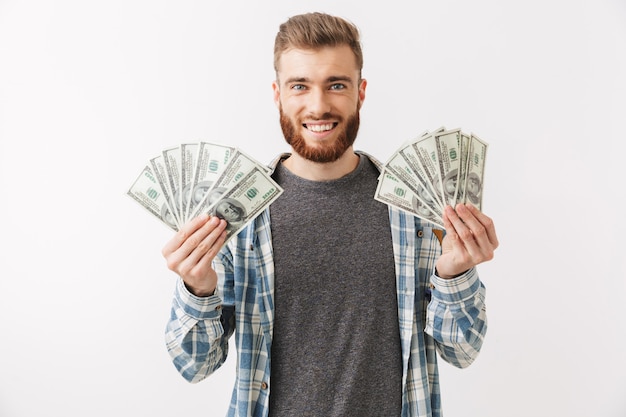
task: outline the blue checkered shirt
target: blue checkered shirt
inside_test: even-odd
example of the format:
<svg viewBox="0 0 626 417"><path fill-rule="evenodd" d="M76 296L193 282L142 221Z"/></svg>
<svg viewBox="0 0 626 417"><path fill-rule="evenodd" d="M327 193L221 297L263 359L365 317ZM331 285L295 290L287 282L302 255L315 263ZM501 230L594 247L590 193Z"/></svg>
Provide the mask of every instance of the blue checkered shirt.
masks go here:
<svg viewBox="0 0 626 417"><path fill-rule="evenodd" d="M175 366L184 378L193 383L203 380L223 364L228 354L230 336L235 335L237 374L228 416L268 416L271 385L270 358L274 317L274 274L270 227L270 213L269 208L228 243L215 259L214 267L219 276L217 292L211 297L197 297L188 292L181 279L177 282L170 318L166 330L166 345ZM435 262L441 251L440 241L431 224L390 206L389 210L395 262L397 297L403 366L402 417L438 417L442 415L436 353L445 361L460 368L469 366L479 353L487 327L485 304L485 289L474 268L453 279L441 279L434 274ZM379 167L379 162L370 157Z"/></svg>

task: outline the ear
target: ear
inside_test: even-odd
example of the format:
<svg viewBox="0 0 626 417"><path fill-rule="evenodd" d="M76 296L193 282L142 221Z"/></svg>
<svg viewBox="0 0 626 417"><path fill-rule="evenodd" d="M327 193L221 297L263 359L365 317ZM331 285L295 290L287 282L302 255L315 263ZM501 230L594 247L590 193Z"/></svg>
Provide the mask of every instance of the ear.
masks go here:
<svg viewBox="0 0 626 417"><path fill-rule="evenodd" d="M361 79L359 86L359 92L358 90L359 100L359 109L362 105L365 98L366 94L367 80L365 79Z"/></svg>
<svg viewBox="0 0 626 417"><path fill-rule="evenodd" d="M273 98L275 105L278 107L276 108L280 107L280 91L278 83L278 81L277 80L272 82L273 96Z"/></svg>

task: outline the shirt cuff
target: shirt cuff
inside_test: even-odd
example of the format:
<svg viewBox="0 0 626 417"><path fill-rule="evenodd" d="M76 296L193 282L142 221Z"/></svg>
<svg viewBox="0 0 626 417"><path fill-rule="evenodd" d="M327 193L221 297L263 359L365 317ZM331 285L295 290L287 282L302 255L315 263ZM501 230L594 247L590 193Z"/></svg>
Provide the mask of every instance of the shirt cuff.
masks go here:
<svg viewBox="0 0 626 417"><path fill-rule="evenodd" d="M217 289L213 295L205 297L198 297L191 293L186 287L183 280L179 277L176 287L175 294L175 298L178 304L186 314L198 320L219 318L222 305L222 300L217 294Z"/></svg>
<svg viewBox="0 0 626 417"><path fill-rule="evenodd" d="M445 279L432 274L431 279L431 290L432 296L446 303L455 303L464 301L473 297L480 290L481 283L475 266L463 274L457 277L449 279Z"/></svg>

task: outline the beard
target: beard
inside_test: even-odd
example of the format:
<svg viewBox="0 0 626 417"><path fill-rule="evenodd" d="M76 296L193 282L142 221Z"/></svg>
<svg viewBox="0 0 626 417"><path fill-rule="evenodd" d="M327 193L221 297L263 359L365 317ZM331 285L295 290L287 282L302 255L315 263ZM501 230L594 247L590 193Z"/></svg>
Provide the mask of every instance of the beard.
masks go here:
<svg viewBox="0 0 626 417"><path fill-rule="evenodd" d="M285 140L292 148L295 153L308 160L318 163L328 163L333 162L340 158L353 144L356 138L360 124L359 108L353 114L348 117L345 128L339 132L337 137L332 143L313 146L308 146L302 135L297 132L295 124L283 113L282 106L279 107L280 117L280 123ZM344 118L339 118L330 114L324 114L320 119L338 119L340 123Z"/></svg>

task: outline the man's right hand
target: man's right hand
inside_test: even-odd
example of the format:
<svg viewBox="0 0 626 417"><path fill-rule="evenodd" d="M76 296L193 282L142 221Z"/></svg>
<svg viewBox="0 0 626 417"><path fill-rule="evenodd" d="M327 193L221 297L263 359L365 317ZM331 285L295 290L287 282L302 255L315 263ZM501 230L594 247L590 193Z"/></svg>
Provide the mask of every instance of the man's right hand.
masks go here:
<svg viewBox="0 0 626 417"><path fill-rule="evenodd" d="M162 254L166 260L168 268L178 274L183 280L190 293L200 297L208 296L213 294L217 285L217 275L212 266L212 261L223 245L226 237L226 221L217 217L203 214L187 222L162 249Z"/></svg>

